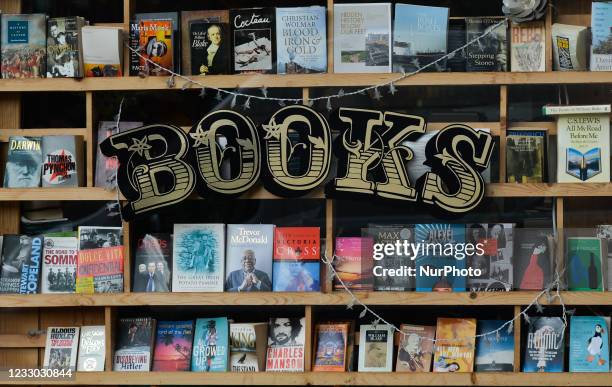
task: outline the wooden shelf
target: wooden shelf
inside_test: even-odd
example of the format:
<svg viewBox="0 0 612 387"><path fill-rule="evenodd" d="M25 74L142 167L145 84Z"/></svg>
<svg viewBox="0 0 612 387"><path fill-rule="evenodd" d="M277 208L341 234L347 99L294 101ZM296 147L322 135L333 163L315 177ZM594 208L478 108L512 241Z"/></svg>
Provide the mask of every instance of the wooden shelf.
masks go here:
<svg viewBox="0 0 612 387"><path fill-rule="evenodd" d="M85 201L91 201L100 200L109 201L118 199L116 191L108 191L102 188L94 187L62 188L40 188L0 188L0 201L33 201L44 200Z"/></svg>

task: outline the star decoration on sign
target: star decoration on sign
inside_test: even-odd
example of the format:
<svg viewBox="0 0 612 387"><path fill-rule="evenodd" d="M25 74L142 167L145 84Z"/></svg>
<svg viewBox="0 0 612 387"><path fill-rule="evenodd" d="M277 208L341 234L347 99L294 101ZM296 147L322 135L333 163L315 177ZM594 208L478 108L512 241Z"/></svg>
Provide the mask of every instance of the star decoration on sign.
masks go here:
<svg viewBox="0 0 612 387"><path fill-rule="evenodd" d="M266 131L264 139L268 139L273 138L277 140L280 140L280 130L282 126L281 124L276 124L275 119L271 119L269 123L270 124L262 124L262 128Z"/></svg>
<svg viewBox="0 0 612 387"><path fill-rule="evenodd" d="M146 136L139 140L135 138L132 138L133 142L133 143L128 149L128 151L136 152L141 156L142 156L142 152L146 150L152 149L151 145L147 144L147 138Z"/></svg>
<svg viewBox="0 0 612 387"><path fill-rule="evenodd" d="M195 140L194 145L193 143L193 148L196 148L202 145L203 146L208 147L208 143L209 131L204 131L201 126L198 126L195 132L189 134L190 137Z"/></svg>

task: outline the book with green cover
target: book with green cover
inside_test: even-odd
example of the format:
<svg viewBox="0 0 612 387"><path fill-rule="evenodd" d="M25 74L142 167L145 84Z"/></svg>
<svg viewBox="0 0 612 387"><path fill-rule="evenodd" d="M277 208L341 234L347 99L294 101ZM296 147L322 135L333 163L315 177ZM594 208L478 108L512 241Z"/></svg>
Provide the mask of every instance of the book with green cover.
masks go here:
<svg viewBox="0 0 612 387"><path fill-rule="evenodd" d="M568 290L591 291L603 291L604 287L603 267L602 263L603 251L602 240L594 237L571 237L567 239L567 245L566 249L567 253L568 277Z"/></svg>

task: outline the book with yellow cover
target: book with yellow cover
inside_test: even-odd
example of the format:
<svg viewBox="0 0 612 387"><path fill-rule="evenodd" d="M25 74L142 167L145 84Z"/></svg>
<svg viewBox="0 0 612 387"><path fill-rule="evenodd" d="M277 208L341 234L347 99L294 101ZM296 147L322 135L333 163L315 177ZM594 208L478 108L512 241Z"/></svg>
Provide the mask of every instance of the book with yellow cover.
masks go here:
<svg viewBox="0 0 612 387"><path fill-rule="evenodd" d="M474 355L476 328L476 319L470 318L438 318L436 332L436 341L433 368L434 372L473 372L474 364Z"/></svg>

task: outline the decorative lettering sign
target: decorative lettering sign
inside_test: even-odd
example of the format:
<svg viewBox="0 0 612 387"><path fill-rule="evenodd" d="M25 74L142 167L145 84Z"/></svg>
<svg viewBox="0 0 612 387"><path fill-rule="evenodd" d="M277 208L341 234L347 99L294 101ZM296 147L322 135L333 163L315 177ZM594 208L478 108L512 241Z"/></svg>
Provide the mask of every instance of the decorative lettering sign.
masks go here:
<svg viewBox="0 0 612 387"><path fill-rule="evenodd" d="M302 196L322 184L330 172L332 152L332 131L324 116L311 108L300 104L280 108L258 131L251 119L235 111L219 110L208 114L186 133L178 127L167 125L149 125L116 134L101 143L101 150L108 157L116 156L119 161L117 181L120 191L128 201L123 210L125 219L129 220L137 215L178 203L190 196L195 189L203 197L213 195L238 196L252 188L261 178L266 189L279 196L288 197ZM490 134L459 124L453 124L441 130L426 144L426 163L431 169L415 183L408 178L406 163L415 156L409 144L426 131L426 123L422 117L398 113L364 109L339 108L340 134L333 146L338 160L337 177L328 183L325 194L329 197L364 195L397 200L428 203L443 211L458 214L473 210L484 198L484 181L480 173L488 166L493 148L493 140Z"/></svg>

